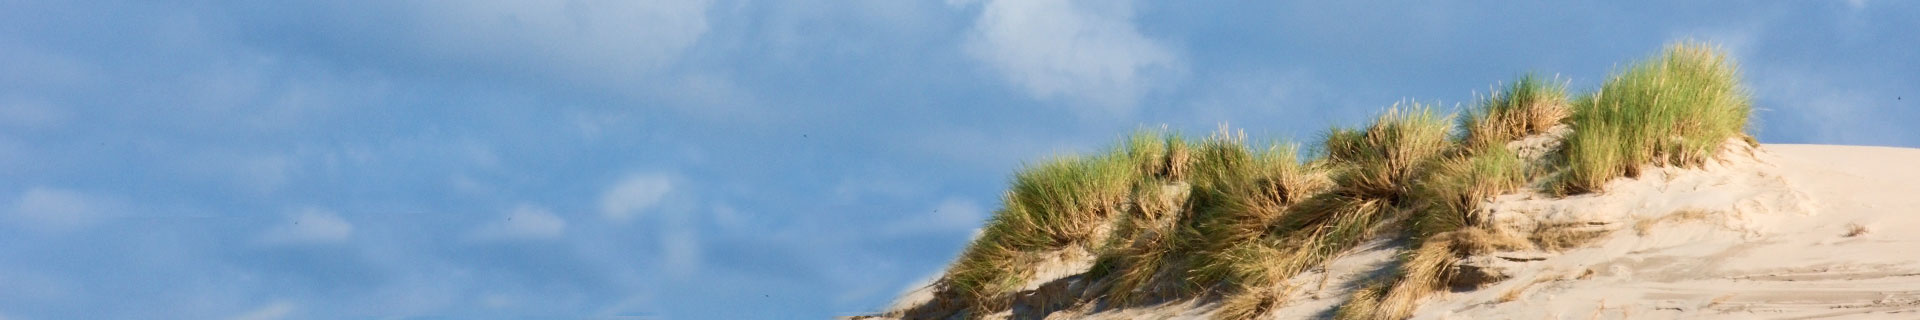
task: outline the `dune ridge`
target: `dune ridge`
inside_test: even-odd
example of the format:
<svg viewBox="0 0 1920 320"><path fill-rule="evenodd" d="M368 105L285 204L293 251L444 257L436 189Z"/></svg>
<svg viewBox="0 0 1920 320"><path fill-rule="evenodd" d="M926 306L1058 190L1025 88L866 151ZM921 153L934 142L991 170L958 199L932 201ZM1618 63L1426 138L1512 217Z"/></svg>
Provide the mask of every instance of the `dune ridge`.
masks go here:
<svg viewBox="0 0 1920 320"><path fill-rule="evenodd" d="M1396 103L1365 126L1332 128L1309 150L1284 141L1253 147L1243 133L1223 129L1207 138L1190 140L1176 133L1140 130L1104 154L1054 158L1018 172L1001 208L943 275L880 313L856 318L945 319L1055 318L1368 319L1827 317L1914 311L1912 259L1900 257L1910 223L1882 204L1905 209L1913 180L1865 180L1883 177L1915 178L1911 150L1762 145L1745 132L1752 106L1733 62L1711 45L1685 42L1627 68L1594 91L1570 96L1563 85L1525 75L1458 114L1440 114L1429 103Z"/></svg>

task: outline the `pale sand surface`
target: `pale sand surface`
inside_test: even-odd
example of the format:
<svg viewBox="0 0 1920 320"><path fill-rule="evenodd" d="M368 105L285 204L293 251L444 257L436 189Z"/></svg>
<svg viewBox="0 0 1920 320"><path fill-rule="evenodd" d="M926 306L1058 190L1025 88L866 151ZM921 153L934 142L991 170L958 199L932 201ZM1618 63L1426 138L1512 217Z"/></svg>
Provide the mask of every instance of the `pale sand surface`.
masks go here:
<svg viewBox="0 0 1920 320"><path fill-rule="evenodd" d="M1783 319L1822 318L1920 319L1920 149L1815 145L1766 145L1759 151L1730 147L1728 159L1700 169L1658 168L1635 178L1615 180L1603 194L1556 198L1533 195L1507 195L1494 200L1489 218L1502 228L1525 231L1553 225L1606 233L1586 245L1562 251L1502 252L1479 258L1512 277L1474 290L1444 293L1425 301L1414 319ZM1324 318L1352 289L1390 266L1396 244L1377 240L1349 252L1322 269L1297 276L1289 282L1298 289L1289 304L1268 315L1277 319ZM1054 312L1047 318L1205 318L1218 306L1195 300L1161 305L1086 313L1073 309ZM904 305L928 298L923 292L917 297L906 297Z"/></svg>
<svg viewBox="0 0 1920 320"><path fill-rule="evenodd" d="M1625 210L1643 216L1665 210L1658 207L1683 203L1721 212L1698 220L1658 223L1643 233L1628 227L1595 245L1538 261L1514 278L1480 290L1453 294L1429 302L1415 317L1424 319L1545 318L1570 319L1683 318L1751 319L1756 318L1920 318L1920 242L1920 169L1920 149L1805 145L1767 145L1759 156L1764 162L1734 164L1701 172L1682 172L1673 182L1661 183L1645 178L1615 182L1622 187L1601 196L1616 205L1638 203L1656 210L1598 206L1593 211ZM1866 227L1866 233L1849 236L1853 224ZM1640 193L1650 186L1668 187L1663 192ZM1518 290L1510 302L1499 296Z"/></svg>

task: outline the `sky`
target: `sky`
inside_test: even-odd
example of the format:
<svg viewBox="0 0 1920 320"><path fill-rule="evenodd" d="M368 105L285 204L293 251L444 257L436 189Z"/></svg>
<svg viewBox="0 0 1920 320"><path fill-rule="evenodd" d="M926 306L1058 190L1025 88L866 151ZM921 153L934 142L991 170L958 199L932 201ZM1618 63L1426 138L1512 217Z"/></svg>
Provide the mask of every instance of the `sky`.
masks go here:
<svg viewBox="0 0 1920 320"><path fill-rule="evenodd" d="M1225 124L1258 140L1311 141L1331 125L1357 125L1399 100L1433 103L1451 110L1526 72L1558 77L1576 92L1591 91L1612 72L1680 40L1714 41L1737 60L1757 108L1752 131L1762 142L1920 147L1920 18L1920 3L1895 1L1485 3L1477 1L1224 2L1220 3L1055 0L229 1L0 1L0 319L399 319L576 318L709 319L827 318L878 311L898 295L938 275L996 208L1010 177L1023 163L1102 150L1132 129L1162 127L1201 136Z"/></svg>

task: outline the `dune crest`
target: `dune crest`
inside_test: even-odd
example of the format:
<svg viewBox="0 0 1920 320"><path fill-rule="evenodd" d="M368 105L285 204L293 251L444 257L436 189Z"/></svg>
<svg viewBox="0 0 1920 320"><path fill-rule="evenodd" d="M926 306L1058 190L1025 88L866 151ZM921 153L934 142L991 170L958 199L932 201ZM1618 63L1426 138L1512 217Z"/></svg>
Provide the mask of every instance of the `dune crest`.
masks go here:
<svg viewBox="0 0 1920 320"><path fill-rule="evenodd" d="M1458 287L1425 300L1412 317L1418 319L1555 318L1786 318L1850 316L1880 318L1920 313L1920 255L1911 250L1920 246L1920 219L1910 208L1920 208L1920 167L1920 149L1811 145L1769 145L1753 149L1742 143L1729 143L1726 159L1693 169L1654 167L1637 177L1613 180L1606 193L1557 198L1523 194L1503 195L1489 204L1493 222L1519 236L1567 225L1572 233L1593 232L1592 238L1569 249L1506 251L1463 259L1501 277L1472 288ZM1271 319L1328 318L1346 297L1393 261L1394 250L1405 245L1384 239L1368 242L1317 268L1288 279L1289 301L1266 315ZM1075 318L1098 319L1159 318L1209 318L1219 308L1218 301L1191 299L1139 307L1096 310L1089 305L1032 315L1028 306L989 315L985 318ZM1046 295L1041 286L1076 276L1050 267L1048 274L1033 280L1024 296ZM901 310L934 302L930 291L922 290L895 304ZM1085 267L1089 259L1062 264Z"/></svg>
<svg viewBox="0 0 1920 320"><path fill-rule="evenodd" d="M1310 151L1283 141L1264 146L1248 145L1245 135L1225 130L1198 141L1167 132L1139 131L1104 154L1055 158L1016 173L1003 207L941 277L874 318L938 319L1145 318L1259 319L1716 318L1869 316L1920 311L1920 255L1906 254L1920 238L1920 220L1905 211L1920 206L1913 181L1920 181L1920 150L1838 146L1762 146L1744 130L1753 109L1734 62L1709 44L1679 43L1614 75L1596 90L1570 96L1563 85L1529 75L1501 87L1473 106L1447 116L1417 101L1393 105L1365 126L1330 128Z"/></svg>

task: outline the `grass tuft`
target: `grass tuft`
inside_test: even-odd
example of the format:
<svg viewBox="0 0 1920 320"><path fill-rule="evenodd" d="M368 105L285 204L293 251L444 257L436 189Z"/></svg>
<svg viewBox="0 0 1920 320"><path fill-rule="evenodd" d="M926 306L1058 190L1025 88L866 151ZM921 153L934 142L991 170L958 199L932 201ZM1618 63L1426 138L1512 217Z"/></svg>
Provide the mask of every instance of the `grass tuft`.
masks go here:
<svg viewBox="0 0 1920 320"><path fill-rule="evenodd" d="M1289 207L1275 224L1270 224L1264 239L1256 245L1243 246L1225 251L1228 256L1213 272L1232 275L1228 280L1238 292L1230 293L1228 299L1251 299L1238 297L1273 285L1323 262L1365 240L1378 223L1395 219L1408 203L1412 184L1426 166L1452 144L1449 138L1450 120L1435 115L1430 108L1419 104L1398 105L1379 115L1372 124L1363 129L1336 128L1327 134L1324 145L1325 165L1331 173L1332 187Z"/></svg>
<svg viewBox="0 0 1920 320"><path fill-rule="evenodd" d="M1723 143L1744 137L1751 106L1746 92L1738 86L1736 66L1714 48L1699 43L1681 43L1612 77L1593 93L1570 100L1563 85L1527 75L1497 89L1455 121L1420 103L1395 104L1364 127L1330 129L1312 160L1304 161L1297 145L1280 143L1261 148L1249 147L1243 134L1226 132L1193 142L1165 131L1138 130L1109 152L1093 157L1063 157L1027 166L1014 175L1002 207L937 284L938 301L976 316L1007 310L1015 293L1032 280L1037 265L1063 254L1092 253L1097 261L1085 275L1090 289L1114 307L1197 293L1223 294L1218 319L1256 318L1285 303L1290 289L1283 282L1385 231L1406 237L1418 246L1402 251L1393 276L1358 289L1334 316L1343 319L1403 319L1412 313L1420 301L1451 284L1454 262L1462 256L1522 248L1561 250L1581 246L1605 234L1606 230L1574 225L1543 225L1524 237L1489 227L1484 206L1490 198L1534 186L1559 195L1601 191L1608 179L1635 175L1642 165L1697 166L1713 159ZM1506 144L1564 124L1573 127L1555 154L1538 161L1516 155ZM1550 177L1536 179L1539 170L1553 171ZM1865 227L1854 227L1848 236L1865 233Z"/></svg>
<svg viewBox="0 0 1920 320"><path fill-rule="evenodd" d="M1751 111L1751 102L1747 92L1739 84L1738 67L1716 48L1700 43L1687 42L1673 45L1663 55L1638 63L1606 82L1599 91L1574 103L1574 130L1567 138L1565 153L1566 170L1551 190L1562 195L1603 191L1605 183L1616 177L1637 175L1637 167L1644 164L1694 166L1712 158L1723 143L1743 136Z"/></svg>
<svg viewBox="0 0 1920 320"><path fill-rule="evenodd" d="M1460 124L1462 131L1461 143L1469 150L1477 150L1500 145L1530 135L1542 133L1559 124L1571 114L1564 85L1545 81L1530 73L1494 93L1475 108L1468 109Z"/></svg>
<svg viewBox="0 0 1920 320"><path fill-rule="evenodd" d="M1110 301L1124 303L1140 303L1148 289L1174 289L1173 293L1189 293L1242 279L1242 275L1227 267L1257 252L1245 247L1262 237L1289 206L1325 188L1330 182L1317 166L1300 162L1296 145L1279 143L1257 151L1248 147L1243 136L1223 131L1196 144L1168 143L1174 146L1190 150L1184 182L1189 187L1186 199L1176 210L1186 214L1170 221L1163 221L1121 240L1104 254L1100 262L1104 267L1095 278L1111 279L1106 294ZM1165 282L1183 284L1169 288L1148 288Z"/></svg>
<svg viewBox="0 0 1920 320"><path fill-rule="evenodd" d="M1489 144L1477 151L1441 160L1431 169L1428 175L1416 182L1414 188L1415 216L1411 221L1411 235L1417 244L1431 236L1481 224L1482 209L1481 204L1495 196L1520 190L1527 182L1526 164L1518 156L1503 146Z"/></svg>
<svg viewBox="0 0 1920 320"><path fill-rule="evenodd" d="M980 236L949 269L938 286L946 295L960 297L977 313L982 314L1007 307L1010 300L1009 294L1018 290L1031 275L1040 254L1076 246L1093 246L1096 234L1128 201L1132 180L1139 176L1125 149L1107 155L1095 157L1062 157L1029 167L1016 174L1010 191L1004 197L1005 206L988 222Z"/></svg>

